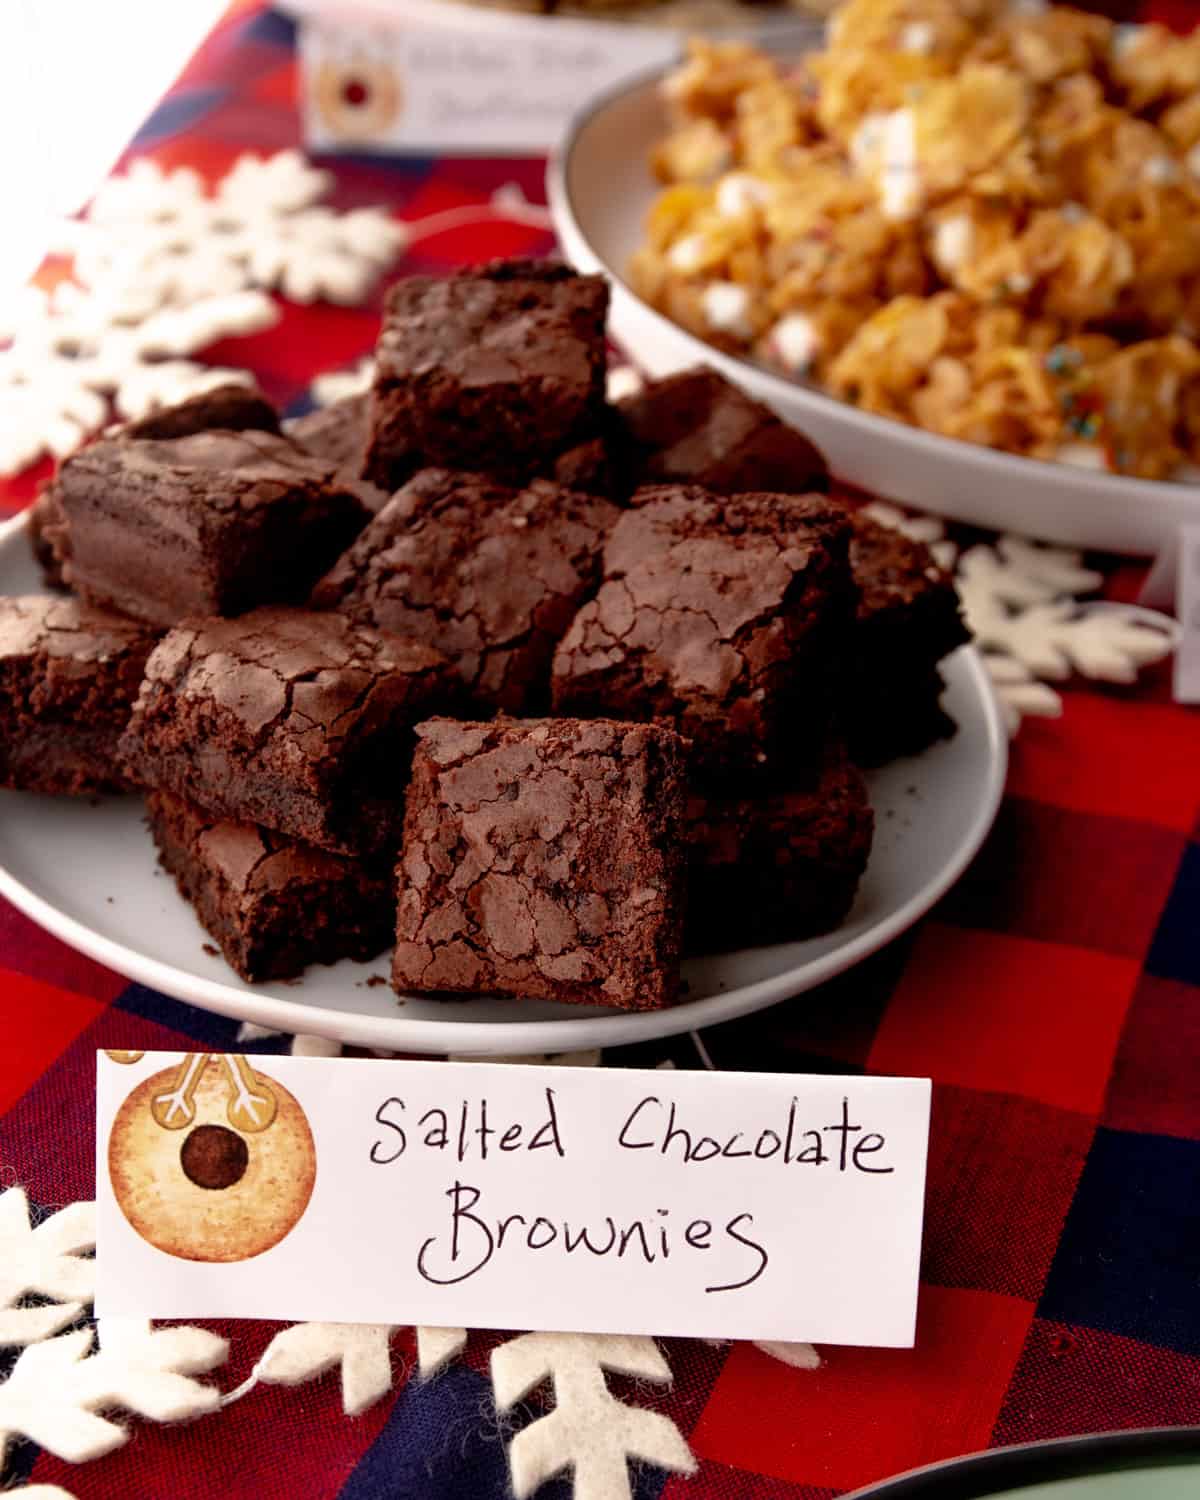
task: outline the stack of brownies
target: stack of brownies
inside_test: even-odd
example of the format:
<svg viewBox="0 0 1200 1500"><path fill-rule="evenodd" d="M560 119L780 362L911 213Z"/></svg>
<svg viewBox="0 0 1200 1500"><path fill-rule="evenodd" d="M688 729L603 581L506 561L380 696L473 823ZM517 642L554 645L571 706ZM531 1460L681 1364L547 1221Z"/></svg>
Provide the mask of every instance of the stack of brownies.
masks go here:
<svg viewBox="0 0 1200 1500"><path fill-rule="evenodd" d="M808 937L844 920L867 861L874 824L859 764L917 750L952 728L939 707L938 661L965 639L953 586L922 546L877 528L826 494L825 464L810 443L707 369L685 372L613 407L605 398L607 285L559 266L519 261L398 283L388 296L373 391L287 424L256 392L226 387L115 431L66 461L35 507L30 536L55 595L0 599L0 785L74 795L139 788L162 861L238 973L250 981L291 976L310 963L372 957L393 941L397 990L544 998L650 1010L678 998L680 953Z"/></svg>

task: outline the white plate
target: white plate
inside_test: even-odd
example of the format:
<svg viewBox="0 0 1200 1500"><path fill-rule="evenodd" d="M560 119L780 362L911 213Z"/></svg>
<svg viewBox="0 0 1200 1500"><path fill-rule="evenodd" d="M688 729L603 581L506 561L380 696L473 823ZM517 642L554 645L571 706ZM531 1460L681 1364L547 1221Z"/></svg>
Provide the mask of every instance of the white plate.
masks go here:
<svg viewBox="0 0 1200 1500"><path fill-rule="evenodd" d="M949 661L947 707L960 725L959 734L918 757L897 762L870 777L879 832L855 908L841 929L822 938L693 960L683 966L691 999L667 1011L634 1014L564 1005L485 998L459 1001L396 997L386 984L388 960L310 967L299 982L246 985L202 946L209 938L157 862L137 798L114 798L98 804L0 790L0 893L57 937L127 977L202 1008L283 1031L319 1034L350 1043L424 1053L505 1054L611 1046L679 1033L739 1016L802 992L852 966L907 928L933 904L965 868L991 826L1004 786L1007 745L989 682L976 652L964 647ZM0 527L0 595L41 591L22 523Z"/></svg>
<svg viewBox="0 0 1200 1500"><path fill-rule="evenodd" d="M639 367L657 378L698 363L709 363L815 440L840 479L891 499L996 530L1011 530L1072 546L1143 555L1156 553L1182 523L1200 521L1200 486L1132 479L1014 456L937 435L859 410L810 386L719 351L650 308L624 281L624 270L641 240L644 217L658 188L646 165L651 147L668 125L656 75L626 84L584 107L548 167L547 188L554 224L565 254L580 269L607 274L612 284L611 331Z"/></svg>

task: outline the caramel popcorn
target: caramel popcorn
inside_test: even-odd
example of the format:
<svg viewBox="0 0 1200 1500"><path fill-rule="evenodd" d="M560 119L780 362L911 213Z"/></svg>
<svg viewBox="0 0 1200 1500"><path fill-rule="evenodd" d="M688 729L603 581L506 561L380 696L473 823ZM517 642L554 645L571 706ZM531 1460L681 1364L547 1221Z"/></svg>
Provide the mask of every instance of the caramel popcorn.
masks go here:
<svg viewBox="0 0 1200 1500"><path fill-rule="evenodd" d="M848 0L832 18L824 51L787 66L743 43L693 42L687 62L663 86L673 126L654 153L653 168L664 184L630 269L635 288L661 311L717 345L816 383L863 408L949 436L1016 452L1159 479L1200 461L1200 34L1182 39L1157 26L1124 26L1062 6L1016 6L1005 0Z"/></svg>

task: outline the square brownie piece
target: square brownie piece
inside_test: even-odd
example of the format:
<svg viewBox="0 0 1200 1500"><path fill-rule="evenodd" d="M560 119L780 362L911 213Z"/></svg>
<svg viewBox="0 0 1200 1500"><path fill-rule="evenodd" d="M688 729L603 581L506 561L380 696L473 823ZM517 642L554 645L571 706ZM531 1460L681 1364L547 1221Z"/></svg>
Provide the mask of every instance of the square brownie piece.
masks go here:
<svg viewBox="0 0 1200 1500"><path fill-rule="evenodd" d="M27 532L32 552L46 587L60 592L65 590L64 562L56 549L54 538L56 534L65 536L54 479L42 485L27 511Z"/></svg>
<svg viewBox="0 0 1200 1500"><path fill-rule="evenodd" d="M90 445L63 464L55 488L63 525L50 533L56 552L65 558L66 581L85 599L166 627L189 615L235 615L261 604L300 601L367 521L369 513L328 466L282 436L262 431L205 430L169 440L114 437Z"/></svg>
<svg viewBox="0 0 1200 1500"><path fill-rule="evenodd" d="M549 670L554 649L581 604L596 590L604 538L620 512L603 498L568 491L541 479L519 490L479 475L432 469L421 472L393 497L313 593L314 607L335 609L358 621L426 642L454 661L474 699L512 714L548 706Z"/></svg>
<svg viewBox="0 0 1200 1500"><path fill-rule="evenodd" d="M668 1006L676 999L683 910L684 745L664 726L596 721L559 720L465 723L439 719L419 726L400 865L394 980L396 989L505 995L646 1010Z"/></svg>
<svg viewBox="0 0 1200 1500"><path fill-rule="evenodd" d="M343 398L326 406L316 408L285 423L287 436L311 454L346 472L361 476L364 464L369 433L369 394L364 393Z"/></svg>
<svg viewBox="0 0 1200 1500"><path fill-rule="evenodd" d="M829 475L824 457L806 437L780 420L770 408L754 400L709 367L696 367L645 385L641 391L617 403L634 484L651 485L669 481L697 484L717 492L764 491L797 494L828 489Z"/></svg>
<svg viewBox="0 0 1200 1500"><path fill-rule="evenodd" d="M270 830L221 819L166 791L153 791L145 797L149 823L162 865L174 876L181 894L194 907L201 923L216 940L231 967L247 982L294 977L310 964L370 959L391 945L395 920L395 881L391 869L329 853Z"/></svg>
<svg viewBox="0 0 1200 1500"><path fill-rule="evenodd" d="M939 704L944 684L936 668L939 661L970 639L952 577L936 561L926 545L854 512L850 559L859 598L841 712L853 755L863 764L876 765L900 755L916 753L956 729Z"/></svg>
<svg viewBox="0 0 1200 1500"><path fill-rule="evenodd" d="M687 805L688 874L687 949L695 953L806 939L835 929L847 916L867 864L873 838L874 820L864 777L848 759L841 743L830 743L820 761L790 787L761 797L708 798L693 793Z"/></svg>
<svg viewBox="0 0 1200 1500"><path fill-rule="evenodd" d="M129 773L141 786L173 792L222 817L263 826L337 853L369 853L398 846L414 722L455 702L462 689L452 666L432 648L356 625L338 615L274 608L239 617L186 620L167 634L152 655L122 749Z"/></svg>
<svg viewBox="0 0 1200 1500"><path fill-rule="evenodd" d="M280 425L278 413L255 386L236 382L228 382L149 413L144 417L125 424L119 430L119 435L128 439L169 440L213 430L245 431L254 430L279 435Z"/></svg>
<svg viewBox="0 0 1200 1500"><path fill-rule="evenodd" d="M598 595L581 609L555 653L551 688L555 713L671 721L693 744L693 769L708 781L774 773L792 742L824 738L836 672L854 611L848 559L850 524L844 508L823 497L750 494L720 497L697 487L667 486L641 491L610 532L604 554L604 576Z"/></svg>
<svg viewBox="0 0 1200 1500"><path fill-rule="evenodd" d="M607 283L602 276L582 276L561 265L520 260L495 262L448 277L413 276L394 285L387 295L371 404L372 435L364 477L392 491L421 466L473 469L516 481L551 471L559 454L598 435L605 409Z"/></svg>
<svg viewBox="0 0 1200 1500"><path fill-rule="evenodd" d="M69 597L19 596L0 598L0 786L76 796L128 789L118 758L118 741L128 722L157 633L134 621L89 607Z"/></svg>

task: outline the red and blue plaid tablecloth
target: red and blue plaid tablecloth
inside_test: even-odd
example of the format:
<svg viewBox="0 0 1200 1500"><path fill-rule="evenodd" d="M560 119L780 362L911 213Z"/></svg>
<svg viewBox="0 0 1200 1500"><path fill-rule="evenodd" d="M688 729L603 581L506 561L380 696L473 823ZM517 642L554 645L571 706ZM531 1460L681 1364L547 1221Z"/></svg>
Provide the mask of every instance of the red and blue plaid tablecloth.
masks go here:
<svg viewBox="0 0 1200 1500"><path fill-rule="evenodd" d="M913 1351L825 1348L819 1371L791 1370L751 1346L667 1341L674 1388L637 1397L675 1419L701 1462L694 1479L638 1472L638 1500L824 1500L912 1466L992 1445L1109 1429L1200 1421L1200 715L1172 704L1163 672L1132 690L1071 689L1060 722L1028 722L1014 748L1008 791L993 835L965 879L915 931L842 978L761 1015L705 1033L717 1067L931 1075L936 1080L917 1348ZM337 1374L296 1390L262 1386L241 1402L185 1428L141 1424L125 1449L79 1468L22 1445L5 1479L60 1483L81 1500L292 1500L497 1500L508 1492L504 1425L491 1409L485 1362L499 1335L473 1336L464 1359L429 1383L414 1379L411 1338L399 1337L394 1393L354 1420L342 1415ZM237 1050L237 1026L127 981L61 945L0 900L0 1182L25 1184L36 1207L93 1196L94 1052L100 1048ZM218 176L247 147L265 151L298 144L293 28L275 13L236 4L146 124L130 151ZM276 328L208 351L215 361L253 367L271 398L300 411L312 376L370 351L378 310L286 305ZM540 161L338 158L336 203L386 202L407 219L483 199L507 180L542 198ZM550 237L536 229L489 223L418 243L402 269L435 270L487 256L546 251ZM221 1385L242 1381L275 1328L243 1322L217 1326L234 1344ZM699 1066L686 1039L608 1054L608 1064ZM0 488L0 513L29 499L36 475ZM1108 592L1128 598L1140 574L1116 568ZM1157 15L1187 21L1191 4L1162 4ZM561 1480L538 1493L553 1500L570 1492Z"/></svg>

